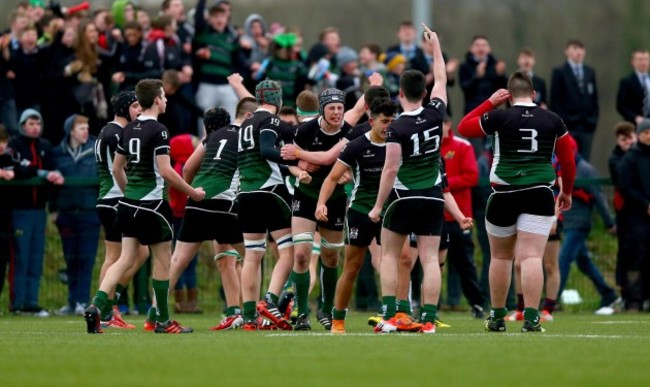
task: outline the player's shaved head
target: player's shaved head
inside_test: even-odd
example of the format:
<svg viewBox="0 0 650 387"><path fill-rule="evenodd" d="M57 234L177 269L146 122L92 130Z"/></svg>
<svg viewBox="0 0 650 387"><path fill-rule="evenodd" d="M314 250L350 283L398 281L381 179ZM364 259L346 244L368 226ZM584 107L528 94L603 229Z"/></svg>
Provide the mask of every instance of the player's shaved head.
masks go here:
<svg viewBox="0 0 650 387"><path fill-rule="evenodd" d="M531 97L534 91L531 78L523 71L520 70L513 73L510 77L508 83L508 90L510 93L512 98L520 98Z"/></svg>

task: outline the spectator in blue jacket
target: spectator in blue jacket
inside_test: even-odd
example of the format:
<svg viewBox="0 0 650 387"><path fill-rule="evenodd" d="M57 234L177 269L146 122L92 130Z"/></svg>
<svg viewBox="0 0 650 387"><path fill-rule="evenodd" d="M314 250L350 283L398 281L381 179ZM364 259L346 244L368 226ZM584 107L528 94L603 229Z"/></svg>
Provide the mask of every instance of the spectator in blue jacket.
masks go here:
<svg viewBox="0 0 650 387"><path fill-rule="evenodd" d="M51 215L57 227L61 237L68 281L68 303L59 310L59 314L67 315L74 314L83 315L90 296L91 278L98 247L100 224L96 209L96 199L98 195L98 186L92 181L97 179L98 173L94 149L95 139L89 135L89 118L75 114L67 118L64 124L64 140L52 150L56 167L65 177L67 184L53 193L50 205Z"/></svg>
<svg viewBox="0 0 650 387"><path fill-rule="evenodd" d="M602 219L607 230L612 234L616 235L616 226L610 214L608 205L599 184L590 183L582 186L576 185L573 194L573 203L571 209L565 212L563 223L565 238L560 250L559 261L561 279L559 294L561 295L566 284L572 263L576 261L579 270L587 276L593 283L601 298L600 308L596 312L596 314L608 315L614 313L614 308L620 301L615 290L607 284L601 273L592 260L587 245L587 239L592 227L592 215L594 207ZM576 163L576 179L598 179L599 177L594 167L577 152L577 145L574 140Z"/></svg>
<svg viewBox="0 0 650 387"><path fill-rule="evenodd" d="M43 123L40 113L32 109L27 109L20 115L19 126L20 134L10 140L9 145L19 163L15 168L15 180L40 177L47 183L36 181L31 185L16 186L11 192L11 196L2 200L9 200L13 210L12 216L14 233L15 253L12 270L10 274L11 294L11 312L16 313L27 313L42 317L48 317L50 313L39 305L38 300L41 276L43 271L46 216L45 208L48 198L50 188L48 183L59 185L64 184L64 178L56 169L52 155L52 148L49 141L41 138Z"/></svg>

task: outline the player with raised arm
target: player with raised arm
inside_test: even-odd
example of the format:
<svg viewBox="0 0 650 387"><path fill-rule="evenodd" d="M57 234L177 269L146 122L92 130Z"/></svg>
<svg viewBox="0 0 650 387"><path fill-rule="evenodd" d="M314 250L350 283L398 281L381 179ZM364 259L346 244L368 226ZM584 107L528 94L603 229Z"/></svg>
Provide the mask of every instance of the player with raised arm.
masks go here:
<svg viewBox="0 0 650 387"><path fill-rule="evenodd" d="M521 283L524 299L524 321L521 330L525 332L543 332L538 309L544 281L542 259L554 218L555 201L551 187L557 177L551 161L554 148L562 170L562 188L557 198L557 204L560 210L565 211L571 207L571 197L575 175L575 165L567 129L560 117L554 113L540 108L534 103L535 93L530 77L522 71L517 71L510 76L507 89L501 89L463 118L458 128L461 135L468 137L478 137L493 135L494 160L491 167L490 178L494 191L490 196L486 210L486 228L490 242L491 258L489 277L492 310L484 325L487 331L502 332L506 330L505 318L507 313L506 300L511 281L513 259L519 260L521 267ZM509 100L513 106L504 110L493 110L497 106Z"/></svg>
<svg viewBox="0 0 650 387"><path fill-rule="evenodd" d="M437 35L425 26L425 41L432 46L435 84L431 93L431 100L426 106L422 106L422 100L426 94L426 80L421 72L414 70L405 71L400 80L399 99L404 112L387 130L386 159L382 173L379 191L374 206L367 216L374 222L379 222L386 203L381 236L382 244L382 257L380 273L384 314L383 319L375 328L375 332L388 333L396 331L398 325L405 326L417 323L404 319L399 321L395 318L396 310L397 267L400 253L409 234L414 233L423 270L422 295L423 301L422 314L423 320L422 333L434 333L441 282L438 254L443 218L444 201L441 188L437 184L440 180L440 144L442 136L442 125L447 102L445 65Z"/></svg>
<svg viewBox="0 0 650 387"><path fill-rule="evenodd" d="M141 246L146 245L150 247L153 258L153 287L157 304L156 311L157 319L155 329L155 333L188 333L194 331L170 319L168 307L169 279L169 270L171 258L171 241L173 231L171 225L171 209L167 200L167 183L196 201L203 200L205 193L202 188L193 188L182 179L171 166L169 154L169 135L167 129L157 121L157 117L166 111L166 97L160 80L144 79L136 85L135 95L143 109L142 114L125 128L119 142L113 166L113 174L124 196L119 202L118 211L118 224L122 231L122 251L119 259L108 270L91 304L84 313L88 333L102 333L100 322L100 312L112 307L108 300L108 295L114 291L117 284L127 270L136 263Z"/></svg>

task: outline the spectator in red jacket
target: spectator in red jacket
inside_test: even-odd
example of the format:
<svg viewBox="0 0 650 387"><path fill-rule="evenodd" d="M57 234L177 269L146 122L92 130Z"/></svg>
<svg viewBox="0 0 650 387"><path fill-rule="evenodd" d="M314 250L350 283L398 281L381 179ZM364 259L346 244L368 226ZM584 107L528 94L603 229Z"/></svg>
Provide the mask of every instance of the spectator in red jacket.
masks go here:
<svg viewBox="0 0 650 387"><path fill-rule="evenodd" d="M478 185L478 168L473 147L467 140L454 136L451 119L447 117L443 124L443 137L441 145L441 157L445 159L447 176L450 192L456 201L461 212L468 217L472 217L472 188ZM471 307L472 315L477 318L484 318L483 310L484 298L480 290L476 268L473 261L474 247L470 230L463 231L460 226L446 210L445 213L445 227L449 237L448 259L459 275L461 288Z"/></svg>
<svg viewBox="0 0 650 387"><path fill-rule="evenodd" d="M175 313L202 313L198 306L198 290L196 272L196 267L198 260L198 253L188 265L176 284L174 291L175 305ZM173 168L182 176L183 167L193 152L199 142L198 138L189 134L181 134L171 138L170 143L170 156L172 160ZM187 196L176 190L170 188L169 193L170 205L172 209L173 217L174 237L178 234L185 210L185 205L187 201Z"/></svg>

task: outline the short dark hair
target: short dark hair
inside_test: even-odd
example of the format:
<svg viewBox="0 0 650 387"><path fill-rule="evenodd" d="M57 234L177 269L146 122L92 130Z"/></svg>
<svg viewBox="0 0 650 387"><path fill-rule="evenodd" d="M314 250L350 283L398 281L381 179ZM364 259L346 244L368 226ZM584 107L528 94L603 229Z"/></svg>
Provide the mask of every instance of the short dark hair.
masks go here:
<svg viewBox="0 0 650 387"><path fill-rule="evenodd" d="M568 47L575 46L584 49L585 47L584 43L581 40L577 39L572 39L568 40L566 45L565 48L570 48Z"/></svg>
<svg viewBox="0 0 650 387"><path fill-rule="evenodd" d="M635 131L636 130L635 125L630 122L626 121L622 121L617 123L614 127L615 136L617 137L621 136L630 137Z"/></svg>
<svg viewBox="0 0 650 387"><path fill-rule="evenodd" d="M217 5L210 7L208 12L209 16L214 16L220 14L226 13L226 9L220 6L220 5Z"/></svg>
<svg viewBox="0 0 650 387"><path fill-rule="evenodd" d="M631 54L631 58L633 59L636 54L647 54L649 53L648 49L640 48L636 48L638 49L633 50Z"/></svg>
<svg viewBox="0 0 650 387"><path fill-rule="evenodd" d="M535 55L533 50L529 48L522 48L520 51L519 55L523 55L531 57L534 57Z"/></svg>
<svg viewBox="0 0 650 387"><path fill-rule="evenodd" d="M511 74L510 79L509 77L507 88L513 98L524 97L532 96L534 90L530 76L526 72L519 70Z"/></svg>
<svg viewBox="0 0 650 387"><path fill-rule="evenodd" d="M252 113L256 111L258 107L258 104L256 99L252 97L243 97L238 103L236 107L236 118L241 118L247 113Z"/></svg>
<svg viewBox="0 0 650 387"><path fill-rule="evenodd" d="M279 115L293 115L297 116L297 112L296 111L293 107L289 106L283 106L280 110L278 114Z"/></svg>
<svg viewBox="0 0 650 387"><path fill-rule="evenodd" d="M156 98L161 97L163 84L162 80L156 79L145 79L138 82L135 89L136 97L141 105L142 109L146 109L151 108L154 104Z"/></svg>
<svg viewBox="0 0 650 387"><path fill-rule="evenodd" d="M152 26L153 28L162 29L164 30L167 27L173 24L174 20L173 16L167 15L162 15L153 20Z"/></svg>
<svg viewBox="0 0 650 387"><path fill-rule="evenodd" d="M367 88L364 94L364 98L365 102L369 108L373 104L375 100L377 100L390 97L388 90L382 86L371 86Z"/></svg>
<svg viewBox="0 0 650 387"><path fill-rule="evenodd" d="M476 40L484 40L489 42L489 39L484 35L474 35L471 41L472 45Z"/></svg>
<svg viewBox="0 0 650 387"><path fill-rule="evenodd" d="M176 89L181 88L182 84L180 77L180 72L177 70L173 69L169 69L164 71L162 78L163 83L168 85Z"/></svg>
<svg viewBox="0 0 650 387"><path fill-rule="evenodd" d="M377 44L373 43L368 43L364 45L363 44L362 49L365 48L366 48L372 53L375 55L375 59L377 59L382 52L382 51L381 47Z"/></svg>
<svg viewBox="0 0 650 387"><path fill-rule="evenodd" d="M323 29L319 34L319 42L322 42L327 34L334 33L339 33L339 29L335 27L331 27L331 26Z"/></svg>
<svg viewBox="0 0 650 387"><path fill-rule="evenodd" d="M405 20L405 21L400 22L398 26L398 30L402 28L415 28L415 27L413 22L409 20Z"/></svg>
<svg viewBox="0 0 650 387"><path fill-rule="evenodd" d="M423 73L417 70L406 70L402 75L400 79L399 86L403 92L406 98L410 102L417 102L421 101L424 95L426 88L426 82L425 77Z"/></svg>
<svg viewBox="0 0 650 387"><path fill-rule="evenodd" d="M388 98L381 98L373 101L373 102L370 106L371 117L375 118L382 114L387 117L393 117L397 112L397 107L395 103Z"/></svg>
<svg viewBox="0 0 650 387"><path fill-rule="evenodd" d="M130 21L126 22L124 26L124 30L138 30L136 31L142 32L143 30L142 25L138 22L134 20L132 21Z"/></svg>

